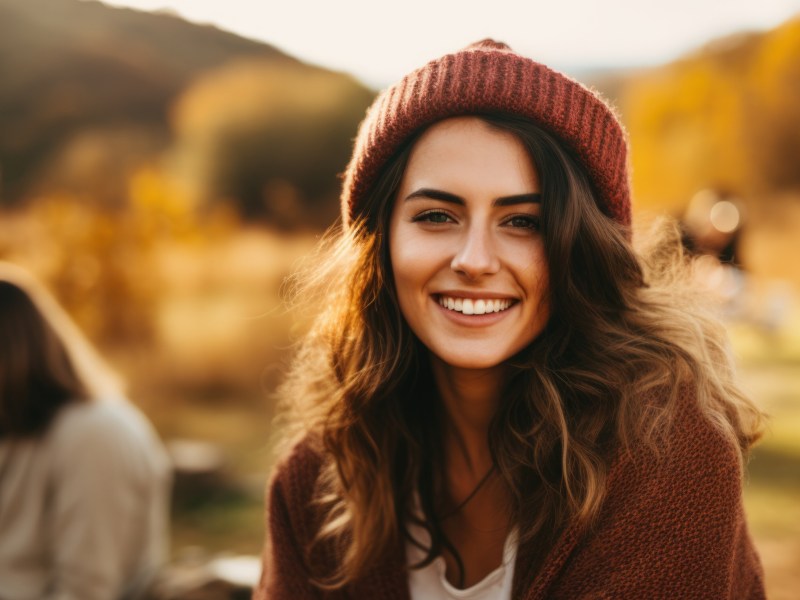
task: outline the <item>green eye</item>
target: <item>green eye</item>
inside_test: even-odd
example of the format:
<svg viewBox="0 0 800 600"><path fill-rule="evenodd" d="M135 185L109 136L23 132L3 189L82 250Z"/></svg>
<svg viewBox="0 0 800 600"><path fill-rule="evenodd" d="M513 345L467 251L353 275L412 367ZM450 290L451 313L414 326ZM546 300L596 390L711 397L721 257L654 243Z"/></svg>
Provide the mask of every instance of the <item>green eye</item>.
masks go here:
<svg viewBox="0 0 800 600"><path fill-rule="evenodd" d="M530 215L518 215L510 218L506 223L513 228L519 228L535 230L540 230L540 220L538 216Z"/></svg>
<svg viewBox="0 0 800 600"><path fill-rule="evenodd" d="M444 212L436 210L432 210L421 213L413 218L413 222L425 222L439 224L444 224L452 220L448 214Z"/></svg>

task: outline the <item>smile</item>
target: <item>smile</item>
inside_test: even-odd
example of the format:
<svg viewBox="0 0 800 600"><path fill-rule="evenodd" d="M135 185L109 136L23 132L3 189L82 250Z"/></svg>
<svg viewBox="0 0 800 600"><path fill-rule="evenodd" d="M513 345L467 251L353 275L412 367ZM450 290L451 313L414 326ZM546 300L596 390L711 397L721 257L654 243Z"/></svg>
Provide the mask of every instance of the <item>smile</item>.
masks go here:
<svg viewBox="0 0 800 600"><path fill-rule="evenodd" d="M461 298L448 296L439 296L438 303L443 307L449 310L461 313L465 315L480 315L497 312L501 312L509 308L515 301L511 299L494 299L490 298L482 299Z"/></svg>

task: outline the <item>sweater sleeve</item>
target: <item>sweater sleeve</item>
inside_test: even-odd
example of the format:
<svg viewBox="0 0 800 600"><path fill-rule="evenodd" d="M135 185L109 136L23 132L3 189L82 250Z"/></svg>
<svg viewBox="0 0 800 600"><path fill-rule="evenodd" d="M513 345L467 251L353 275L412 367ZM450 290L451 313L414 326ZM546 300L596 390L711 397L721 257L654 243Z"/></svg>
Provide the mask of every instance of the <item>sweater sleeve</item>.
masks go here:
<svg viewBox="0 0 800 600"><path fill-rule="evenodd" d="M554 595L559 598L669 599L674 598L712 599L760 599L765 597L761 566L747 530L741 496L742 476L738 448L703 417L691 398L685 398L666 452L659 458L642 451L626 457L611 471L608 496L600 518L592 532L581 541L572 556Z"/></svg>
<svg viewBox="0 0 800 600"><path fill-rule="evenodd" d="M314 521L310 504L319 467L319 462L308 449L296 448L289 458L277 467L267 491L266 542L264 548L261 579L253 600L314 600L323 597L321 591L311 583L311 575L307 563L305 549L312 538Z"/></svg>
<svg viewBox="0 0 800 600"><path fill-rule="evenodd" d="M51 506L49 514L53 570L48 600L105 600L112 598L137 596L155 574L163 559L166 542L166 515L169 481L166 459L150 429L134 409L120 406L88 406L75 409L62 425L54 442L53 479Z"/></svg>

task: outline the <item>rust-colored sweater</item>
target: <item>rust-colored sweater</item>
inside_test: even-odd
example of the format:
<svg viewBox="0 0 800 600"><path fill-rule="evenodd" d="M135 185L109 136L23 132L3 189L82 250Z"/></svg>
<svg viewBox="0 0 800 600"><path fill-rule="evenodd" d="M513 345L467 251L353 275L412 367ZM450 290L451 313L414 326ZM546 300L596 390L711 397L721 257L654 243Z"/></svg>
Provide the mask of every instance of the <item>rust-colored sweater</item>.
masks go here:
<svg viewBox="0 0 800 600"><path fill-rule="evenodd" d="M765 599L762 568L746 526L741 497L742 476L737 449L701 415L690 393L680 399L681 406L671 434L670 452L659 461L649 453L621 455L613 464L608 483L608 493L597 524L588 534L569 527L553 548L538 574L531 572L530 548L520 546L515 565L513 598L522 600L557 599ZM304 552L320 521L309 505L323 459L302 442L275 470L268 492L267 538L262 575L254 600L366 599L409 600L405 554L402 544L384 561L347 589L324 593L309 582L309 559ZM334 556L315 556L314 570L329 568Z"/></svg>

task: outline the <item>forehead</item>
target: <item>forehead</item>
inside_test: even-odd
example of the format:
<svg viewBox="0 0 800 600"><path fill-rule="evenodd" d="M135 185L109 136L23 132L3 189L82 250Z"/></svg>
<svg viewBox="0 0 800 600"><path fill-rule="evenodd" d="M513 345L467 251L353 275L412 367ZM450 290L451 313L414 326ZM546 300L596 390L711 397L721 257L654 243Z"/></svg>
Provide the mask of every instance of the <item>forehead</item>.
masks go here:
<svg viewBox="0 0 800 600"><path fill-rule="evenodd" d="M493 194L507 195L539 191L539 176L521 141L512 133L490 125L478 117L457 117L438 122L422 133L412 149L403 179L402 188L409 186L443 187L448 191L456 192L471 188L491 188Z"/></svg>

